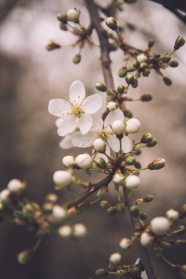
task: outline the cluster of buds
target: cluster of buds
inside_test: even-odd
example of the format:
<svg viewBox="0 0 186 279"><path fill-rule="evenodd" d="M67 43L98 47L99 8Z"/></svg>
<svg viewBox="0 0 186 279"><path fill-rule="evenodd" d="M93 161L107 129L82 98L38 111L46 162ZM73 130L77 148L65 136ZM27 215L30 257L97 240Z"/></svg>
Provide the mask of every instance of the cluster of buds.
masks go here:
<svg viewBox="0 0 186 279"><path fill-rule="evenodd" d="M111 216L112 216L118 213L119 214L123 214L125 211L125 206L123 202L119 201L117 202L115 206L111 206L109 202L105 200L103 200L100 202L100 206L105 209L108 215Z"/></svg>
<svg viewBox="0 0 186 279"><path fill-rule="evenodd" d="M75 238L73 239L80 239L85 237L87 233L87 229L84 224L77 223L72 226L68 225L64 225L60 227L59 226L58 233L63 239Z"/></svg>

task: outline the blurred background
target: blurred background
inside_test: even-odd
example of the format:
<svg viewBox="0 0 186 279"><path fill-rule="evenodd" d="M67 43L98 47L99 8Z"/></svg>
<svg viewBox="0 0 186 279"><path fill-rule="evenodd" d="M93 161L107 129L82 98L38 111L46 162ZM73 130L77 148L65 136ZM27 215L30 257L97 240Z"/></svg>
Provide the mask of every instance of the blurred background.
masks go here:
<svg viewBox="0 0 186 279"><path fill-rule="evenodd" d="M68 150L58 149L61 138L56 134L55 117L48 114L48 101L53 98L67 98L70 83L79 78L86 86L87 95L96 92L95 85L96 81L103 81L99 59L99 49L90 49L86 47L82 53L82 62L76 66L72 62L73 57L79 50L75 48L60 49L48 53L44 47L45 43L51 39L62 44L69 44L73 42L73 37L59 29L56 13L66 13L71 8L75 7L81 10L82 23L87 25L88 17L85 6L83 1L53 0L21 1L5 0L0 2L0 128L1 132L0 141L0 189L4 189L10 179L16 178L27 181L27 190L29 198L41 204L47 193L54 193L52 177L55 170L63 168L61 161L63 156L70 154ZM154 202L142 209L148 214L149 219L157 215L163 216L168 208L178 209L186 200L185 189L186 174L185 170L186 156L186 147L185 143L186 131L185 121L186 113L186 102L185 93L186 81L185 77L186 69L186 48L185 46L172 56L181 64L177 69L167 69L164 74L173 80L172 86L167 87L159 76L151 74L149 78L142 78L138 89L132 90L131 94L137 97L143 94L148 93L153 95L153 101L149 103L130 103L129 107L142 124L142 128L139 134L139 138L146 132L151 132L158 140L159 144L154 148L146 149L139 159L144 166L157 157L162 157L166 159L167 163L165 168L157 172L141 172L142 186L136 194L138 198L148 194L154 194ZM57 235L47 236L41 245L32 262L25 266L18 264L15 256L19 251L32 247L35 241L34 236L23 228L3 222L0 227L0 262L1 278L6 279L45 279L57 279L61 278L72 279L95 278L94 273L95 269L105 267L108 262L109 255L114 252L121 252L118 243L123 236L130 236L130 223L126 215L109 217L98 205L78 217L74 222L82 222L87 226L88 234L84 240L78 241L64 241ZM146 48L149 39L154 38L156 42L153 52L168 53L173 49L174 43L178 35L186 36L185 25L173 14L158 4L148 1L139 0L134 4L125 6L121 21L135 24L136 28L132 31L126 28L125 38L128 43L140 48ZM119 51L111 55L113 62L113 70L116 87L124 81L117 76L118 71L123 65L123 54ZM162 279L166 278L175 279L179 277L158 260L153 258L157 276ZM184 256L185 250L173 248L166 252L170 260L176 263L184 264ZM129 252L122 254L125 263L132 263L136 261L136 252L135 247ZM59 193L61 202L72 198L63 192ZM111 202L116 200L115 194L110 188ZM73 149L74 154L78 154L78 150ZM103 5L110 1L101 1Z"/></svg>

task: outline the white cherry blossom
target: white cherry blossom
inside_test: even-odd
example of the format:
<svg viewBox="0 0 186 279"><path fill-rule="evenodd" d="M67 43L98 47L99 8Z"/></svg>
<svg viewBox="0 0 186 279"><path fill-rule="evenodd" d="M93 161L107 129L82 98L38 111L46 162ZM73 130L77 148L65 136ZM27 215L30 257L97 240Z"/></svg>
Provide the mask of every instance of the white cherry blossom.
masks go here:
<svg viewBox="0 0 186 279"><path fill-rule="evenodd" d="M110 112L105 119L105 121L102 120L100 116L97 120L96 122L94 118L94 123L92 128L91 131L84 135L80 132L75 133L72 139L72 144L77 147L83 148L90 147L93 143L95 139L100 138L106 142L107 144L113 151L118 152L120 147L120 144L118 139L115 134L111 128L112 125L114 121L119 120L124 121L124 117L123 112L119 109L117 109ZM126 136L123 136L122 141L122 149L124 153L127 153L131 151L133 147L132 141Z"/></svg>
<svg viewBox="0 0 186 279"><path fill-rule="evenodd" d="M94 94L86 98L85 97L86 94L84 85L81 81L77 80L72 83L69 90L69 102L65 100L61 99L54 99L50 100L48 108L49 112L53 115L61 118L62 122L58 129L58 134L61 136L65 136L73 132L77 128L79 128L82 134L86 134L92 127L93 121L91 114L95 113L101 108L103 103L103 97L99 94Z"/></svg>

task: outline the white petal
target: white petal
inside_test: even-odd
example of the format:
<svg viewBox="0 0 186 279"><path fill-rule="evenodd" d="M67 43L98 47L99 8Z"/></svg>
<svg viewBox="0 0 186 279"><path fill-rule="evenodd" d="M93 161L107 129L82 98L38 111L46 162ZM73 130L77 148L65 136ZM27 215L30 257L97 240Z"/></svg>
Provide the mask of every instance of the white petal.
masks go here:
<svg viewBox="0 0 186 279"><path fill-rule="evenodd" d="M62 123L64 119L63 118L59 118L55 121L55 125L59 128Z"/></svg>
<svg viewBox="0 0 186 279"><path fill-rule="evenodd" d="M118 109L111 111L107 116L104 122L106 126L108 126L112 125L113 122L117 120L125 121L124 120L124 116L123 112L119 109Z"/></svg>
<svg viewBox="0 0 186 279"><path fill-rule="evenodd" d="M122 149L124 153L127 153L132 151L133 147L133 143L131 139L129 137L125 136L122 138Z"/></svg>
<svg viewBox="0 0 186 279"><path fill-rule="evenodd" d="M78 119L70 115L68 116L66 116L64 120L58 129L58 135L63 136L65 136L73 132L77 126L78 122Z"/></svg>
<svg viewBox="0 0 186 279"><path fill-rule="evenodd" d="M62 99L53 99L49 101L48 110L50 114L51 112L51 114L59 117L63 117L63 116L67 115L68 111L69 113L71 109L71 107L68 101L66 101Z"/></svg>
<svg viewBox="0 0 186 279"><path fill-rule="evenodd" d="M110 135L108 139L108 144L113 151L118 152L119 152L120 145L119 141L116 137L115 135Z"/></svg>
<svg viewBox="0 0 186 279"><path fill-rule="evenodd" d="M92 95L86 98L83 102L81 106L85 111L85 113L90 114L92 114L96 112L101 108L103 103L103 99L101 95L99 94L95 94L93 95Z"/></svg>
<svg viewBox="0 0 186 279"><path fill-rule="evenodd" d="M88 133L84 135L80 132L76 132L78 133L73 134L72 141L73 145L77 147L82 148L90 147L95 139L96 137L95 133L89 132Z"/></svg>
<svg viewBox="0 0 186 279"><path fill-rule="evenodd" d="M86 95L84 84L81 81L77 80L73 82L72 83L69 90L69 101L74 105L80 105L83 101L85 99L85 95Z"/></svg>
<svg viewBox="0 0 186 279"><path fill-rule="evenodd" d="M89 132L89 131L92 127L93 122L92 118L89 114L85 114L81 116L79 120L79 128L82 134L85 134Z"/></svg>
<svg viewBox="0 0 186 279"><path fill-rule="evenodd" d="M72 134L70 134L66 136L60 141L59 146L63 149L69 149L75 146L73 145L71 140L72 138Z"/></svg>
<svg viewBox="0 0 186 279"><path fill-rule="evenodd" d="M103 122L102 118L100 114L95 114L91 115L93 120L92 131L97 132L101 131L103 128Z"/></svg>

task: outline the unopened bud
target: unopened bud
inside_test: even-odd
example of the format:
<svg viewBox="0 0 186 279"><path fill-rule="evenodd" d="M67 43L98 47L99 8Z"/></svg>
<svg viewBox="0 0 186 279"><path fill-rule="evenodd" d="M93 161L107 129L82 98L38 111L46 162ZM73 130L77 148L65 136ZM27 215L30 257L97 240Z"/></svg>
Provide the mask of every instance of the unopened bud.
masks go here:
<svg viewBox="0 0 186 279"><path fill-rule="evenodd" d="M153 147L158 143L157 139L153 138L151 141L146 143L146 146L149 147Z"/></svg>
<svg viewBox="0 0 186 279"><path fill-rule="evenodd" d="M152 201L154 198L152 195L147 195L143 198L143 202L147 203Z"/></svg>
<svg viewBox="0 0 186 279"><path fill-rule="evenodd" d="M62 161L63 165L67 168L72 165L76 163L75 162L74 156L69 155L64 157L63 157Z"/></svg>
<svg viewBox="0 0 186 279"><path fill-rule="evenodd" d="M182 219L186 217L186 204L184 204L184 206L183 204L179 210L179 217Z"/></svg>
<svg viewBox="0 0 186 279"><path fill-rule="evenodd" d="M147 214L143 212L140 212L139 214L139 218L144 221L147 220Z"/></svg>
<svg viewBox="0 0 186 279"><path fill-rule="evenodd" d="M150 48L153 47L155 42L154 43L154 39L150 39L148 43L148 47Z"/></svg>
<svg viewBox="0 0 186 279"><path fill-rule="evenodd" d="M71 174L69 172L61 170L57 171L53 174L53 181L58 185L59 185L61 186L57 188L59 189L63 189L62 188L67 186L71 184L72 178Z"/></svg>
<svg viewBox="0 0 186 279"><path fill-rule="evenodd" d="M60 21L59 27L61 30L66 31L67 31L67 25L61 22Z"/></svg>
<svg viewBox="0 0 186 279"><path fill-rule="evenodd" d="M17 179L14 179L10 180L7 186L7 188L11 191L9 192L15 193L19 193L25 189L25 183L24 183Z"/></svg>
<svg viewBox="0 0 186 279"><path fill-rule="evenodd" d="M115 19L116 18L110 17L109 16L106 20L106 24L109 28L113 30L117 30L118 26L117 27L117 23Z"/></svg>
<svg viewBox="0 0 186 279"><path fill-rule="evenodd" d="M17 259L20 264L26 264L31 260L33 255L33 251L31 250L25 250L21 252L17 255Z"/></svg>
<svg viewBox="0 0 186 279"><path fill-rule="evenodd" d="M138 206L134 205L133 204L130 208L130 212L132 216L132 217L137 218L139 215L139 210Z"/></svg>
<svg viewBox="0 0 186 279"><path fill-rule="evenodd" d="M127 76L126 74L125 79L128 84L132 84L134 80L134 76L131 74L127 73Z"/></svg>
<svg viewBox="0 0 186 279"><path fill-rule="evenodd" d="M167 77L164 76L163 79L164 83L168 86L170 86L172 84L172 80Z"/></svg>
<svg viewBox="0 0 186 279"><path fill-rule="evenodd" d="M124 238L120 240L122 241L119 242L119 246L120 246L122 250L126 250L132 246L132 240L128 238Z"/></svg>
<svg viewBox="0 0 186 279"><path fill-rule="evenodd" d="M97 269L95 272L96 276L105 277L103 276L108 276L109 272L108 274L108 270L104 269Z"/></svg>
<svg viewBox="0 0 186 279"><path fill-rule="evenodd" d="M72 233L72 229L71 226L67 225L63 225L65 226L61 226L58 230L59 235L63 238L66 239L70 237Z"/></svg>
<svg viewBox="0 0 186 279"><path fill-rule="evenodd" d="M125 207L123 203L122 202L118 202L116 205L116 207L117 213L121 214L125 212Z"/></svg>
<svg viewBox="0 0 186 279"><path fill-rule="evenodd" d="M107 105L107 109L110 111L117 109L118 107L117 103L113 101L110 101Z"/></svg>
<svg viewBox="0 0 186 279"><path fill-rule="evenodd" d="M116 207L110 207L107 209L107 213L110 217L111 216L117 213Z"/></svg>
<svg viewBox="0 0 186 279"><path fill-rule="evenodd" d="M101 207L105 209L111 208L110 207L110 205L108 201L101 201L100 204Z"/></svg>
<svg viewBox="0 0 186 279"><path fill-rule="evenodd" d="M166 212L166 216L170 221L174 222L178 220L179 218L179 212L173 209L171 209Z"/></svg>
<svg viewBox="0 0 186 279"><path fill-rule="evenodd" d="M49 41L45 44L45 49L49 51L60 48L61 46L53 41L51 40Z"/></svg>
<svg viewBox="0 0 186 279"><path fill-rule="evenodd" d="M122 94L123 92L124 94L125 87L123 85L119 85L117 88L118 93Z"/></svg>
<svg viewBox="0 0 186 279"><path fill-rule="evenodd" d="M169 62L169 66L174 68L177 67L178 67L179 63L177 62L179 61L173 60Z"/></svg>
<svg viewBox="0 0 186 279"><path fill-rule="evenodd" d="M126 186L128 189L133 191L138 189L140 185L140 178L138 176L134 175L128 175L126 179L125 180Z"/></svg>
<svg viewBox="0 0 186 279"><path fill-rule="evenodd" d="M73 58L73 63L76 64L80 63L81 61L81 55L80 54L76 54Z"/></svg>
<svg viewBox="0 0 186 279"><path fill-rule="evenodd" d="M165 165L165 159L161 158L158 158L156 159L151 163L148 165L148 168L151 170L157 170L163 168Z"/></svg>
<svg viewBox="0 0 186 279"><path fill-rule="evenodd" d="M138 86L138 80L136 79L134 79L132 83L132 87L135 88L139 87Z"/></svg>
<svg viewBox="0 0 186 279"><path fill-rule="evenodd" d="M11 193L9 189L5 189L1 191L0 194L0 202L3 202L1 203L6 204L10 202L10 197Z"/></svg>
<svg viewBox="0 0 186 279"><path fill-rule="evenodd" d="M140 276L141 272L139 267L134 265L135 266L131 266L130 271L130 273L132 277L130 278L140 278Z"/></svg>
<svg viewBox="0 0 186 279"><path fill-rule="evenodd" d="M146 143L151 142L153 138L151 133L147 132L149 133L146 133L142 136L141 141L141 143Z"/></svg>
<svg viewBox="0 0 186 279"><path fill-rule="evenodd" d="M126 132L130 134L132 134L136 133L140 130L141 124L139 120L135 118L133 118L129 119L126 123Z"/></svg>
<svg viewBox="0 0 186 279"><path fill-rule="evenodd" d="M140 64L140 69L144 70L148 68L149 67L148 63L143 62L143 63Z"/></svg>
<svg viewBox="0 0 186 279"><path fill-rule="evenodd" d="M126 164L129 165L134 165L136 161L136 159L132 156L128 156L125 160Z"/></svg>
<svg viewBox="0 0 186 279"><path fill-rule="evenodd" d="M142 246L147 248L148 247L152 245L154 240L154 239L149 233L145 232L144 231L141 235L140 240L140 242Z"/></svg>
<svg viewBox="0 0 186 279"><path fill-rule="evenodd" d="M100 92L105 92L107 89L105 84L101 82L97 82L96 85L97 90L102 91Z"/></svg>
<svg viewBox="0 0 186 279"><path fill-rule="evenodd" d="M67 20L70 21L75 22L73 23L78 23L79 22L80 12L81 14L80 10L78 10L75 8L73 9L68 10L67 15Z"/></svg>
<svg viewBox="0 0 186 279"><path fill-rule="evenodd" d="M100 157L101 158L97 158L96 161L96 166L100 168L105 169L106 167L106 163L104 159Z"/></svg>
<svg viewBox="0 0 186 279"><path fill-rule="evenodd" d="M118 184L123 180L124 180L125 177L124 176L122 173L115 173L113 176L112 181L117 184Z"/></svg>
<svg viewBox="0 0 186 279"><path fill-rule="evenodd" d="M112 127L113 132L118 136L123 135L123 134L125 130L125 126L123 122L124 121L118 120L117 120L113 122Z"/></svg>
<svg viewBox="0 0 186 279"><path fill-rule="evenodd" d="M92 163L92 159L90 155L88 154L82 154L78 155L75 159L75 162L80 168L85 169L86 169L90 167Z"/></svg>
<svg viewBox="0 0 186 279"><path fill-rule="evenodd" d="M169 220L165 217L156 217L152 219L150 223L151 229L156 235L161 235L159 236L163 235L168 232L170 228L170 224Z"/></svg>
<svg viewBox="0 0 186 279"><path fill-rule="evenodd" d="M148 58L147 55L143 53L139 54L136 58L137 60L140 64L145 62L149 59ZM142 65L140 65L140 66L141 66Z"/></svg>
<svg viewBox="0 0 186 279"><path fill-rule="evenodd" d="M87 233L87 227L86 229L85 225L78 223L79 224L75 224L72 228L72 233L73 237L76 237L74 238L79 239L84 238Z"/></svg>
<svg viewBox="0 0 186 279"><path fill-rule="evenodd" d="M146 68L142 73L142 74L144 77L148 77L150 73L150 70Z"/></svg>
<svg viewBox="0 0 186 279"><path fill-rule="evenodd" d="M92 145L95 150L96 151L100 153L105 153L106 147L106 142L101 139L102 138L98 138L96 139L95 139Z"/></svg>
<svg viewBox="0 0 186 279"><path fill-rule="evenodd" d="M171 56L169 55L164 55L162 58L162 62L166 63L170 61L171 60Z"/></svg>
<svg viewBox="0 0 186 279"><path fill-rule="evenodd" d="M57 19L64 24L68 23L67 22L67 15L65 14L57 14Z"/></svg>
<svg viewBox="0 0 186 279"><path fill-rule="evenodd" d="M113 255L112 253L109 259L109 261L115 265L122 263L121 262L122 257L121 254L117 253L113 253Z"/></svg>
<svg viewBox="0 0 186 279"><path fill-rule="evenodd" d="M180 48L185 44L185 40L182 36L178 36L175 42L174 49L174 50L178 50Z"/></svg>
<svg viewBox="0 0 186 279"><path fill-rule="evenodd" d="M141 101L145 102L146 101L151 101L153 99L152 95L148 94L145 94L140 97Z"/></svg>
<svg viewBox="0 0 186 279"><path fill-rule="evenodd" d="M128 67L123 67L119 70L118 74L120 78L122 78L126 77L127 73L128 73L127 68Z"/></svg>

